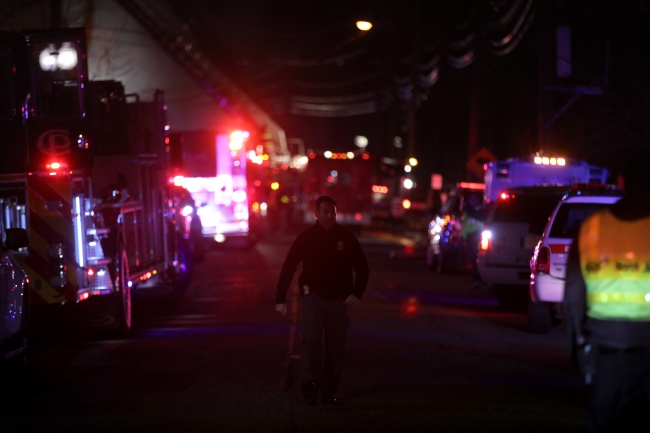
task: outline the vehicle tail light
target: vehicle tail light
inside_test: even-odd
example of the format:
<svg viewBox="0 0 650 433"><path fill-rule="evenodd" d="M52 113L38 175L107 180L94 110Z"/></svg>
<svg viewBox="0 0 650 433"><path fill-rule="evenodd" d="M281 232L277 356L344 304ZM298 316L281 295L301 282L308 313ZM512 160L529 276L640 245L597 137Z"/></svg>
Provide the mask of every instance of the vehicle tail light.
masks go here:
<svg viewBox="0 0 650 433"><path fill-rule="evenodd" d="M539 248L535 262L535 270L539 273L546 273L546 274L550 273L550 269L551 251L547 246Z"/></svg>
<svg viewBox="0 0 650 433"><path fill-rule="evenodd" d="M550 253L569 253L570 249L571 246L566 244L551 244L549 245L550 249Z"/></svg>
<svg viewBox="0 0 650 433"><path fill-rule="evenodd" d="M484 230L481 235L480 248L483 251L487 251L491 248L492 244L492 235L490 231L488 230Z"/></svg>

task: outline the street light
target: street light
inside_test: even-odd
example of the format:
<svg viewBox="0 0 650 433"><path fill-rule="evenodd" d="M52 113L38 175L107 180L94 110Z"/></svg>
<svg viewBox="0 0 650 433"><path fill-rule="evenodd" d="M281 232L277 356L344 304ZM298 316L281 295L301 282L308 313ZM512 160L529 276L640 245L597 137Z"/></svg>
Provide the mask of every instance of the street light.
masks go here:
<svg viewBox="0 0 650 433"><path fill-rule="evenodd" d="M370 30L373 26L369 21L357 21L356 24L357 28L362 31L366 31Z"/></svg>

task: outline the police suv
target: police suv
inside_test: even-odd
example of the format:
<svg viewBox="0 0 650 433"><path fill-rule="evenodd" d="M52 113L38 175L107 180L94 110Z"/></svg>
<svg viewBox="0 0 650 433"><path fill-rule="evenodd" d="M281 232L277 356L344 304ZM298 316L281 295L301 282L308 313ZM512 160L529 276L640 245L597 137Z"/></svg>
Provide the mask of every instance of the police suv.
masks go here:
<svg viewBox="0 0 650 433"><path fill-rule="evenodd" d="M500 305L507 309L524 309L530 278L530 258L541 237L549 216L558 202L569 190L569 186L535 186L527 187L510 188L501 192L499 199L493 204L486 220L480 241L477 262L477 268L482 281L491 286Z"/></svg>
<svg viewBox="0 0 650 433"><path fill-rule="evenodd" d="M551 331L554 318L559 311L559 307L563 299L564 291L567 260L571 245L583 220L600 209L610 206L620 199L624 192L613 185L575 184L557 205L551 215L542 236L534 251L530 264L530 295L528 301L528 328L531 333L547 333Z"/></svg>

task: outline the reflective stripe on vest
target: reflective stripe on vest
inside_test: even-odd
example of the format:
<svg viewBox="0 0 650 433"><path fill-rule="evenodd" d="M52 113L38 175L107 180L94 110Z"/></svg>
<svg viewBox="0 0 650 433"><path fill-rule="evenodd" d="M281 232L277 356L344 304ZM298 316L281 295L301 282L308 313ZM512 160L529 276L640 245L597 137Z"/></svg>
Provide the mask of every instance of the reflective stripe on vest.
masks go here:
<svg viewBox="0 0 650 433"><path fill-rule="evenodd" d="M580 229L579 241L580 263L587 290L587 315L592 318L608 320L650 321L650 217L632 221L624 221L616 218L606 209L594 214L585 220Z"/></svg>

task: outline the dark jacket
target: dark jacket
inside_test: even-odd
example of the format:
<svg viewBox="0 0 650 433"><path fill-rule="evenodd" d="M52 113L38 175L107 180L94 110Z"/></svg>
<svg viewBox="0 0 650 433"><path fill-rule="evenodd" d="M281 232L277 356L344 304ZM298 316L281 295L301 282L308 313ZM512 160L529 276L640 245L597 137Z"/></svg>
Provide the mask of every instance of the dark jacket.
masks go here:
<svg viewBox="0 0 650 433"><path fill-rule="evenodd" d="M298 264L302 261L302 272L298 279L301 295L304 294L304 286L308 285L310 293L313 293L326 300L344 300L352 293L359 299L364 294L368 280L369 272L367 260L359 242L353 233L340 225L336 224L327 230L317 222L315 224L302 231L294 241L283 265L277 286L276 303L285 303L287 293ZM354 278L353 270L357 274Z"/></svg>

